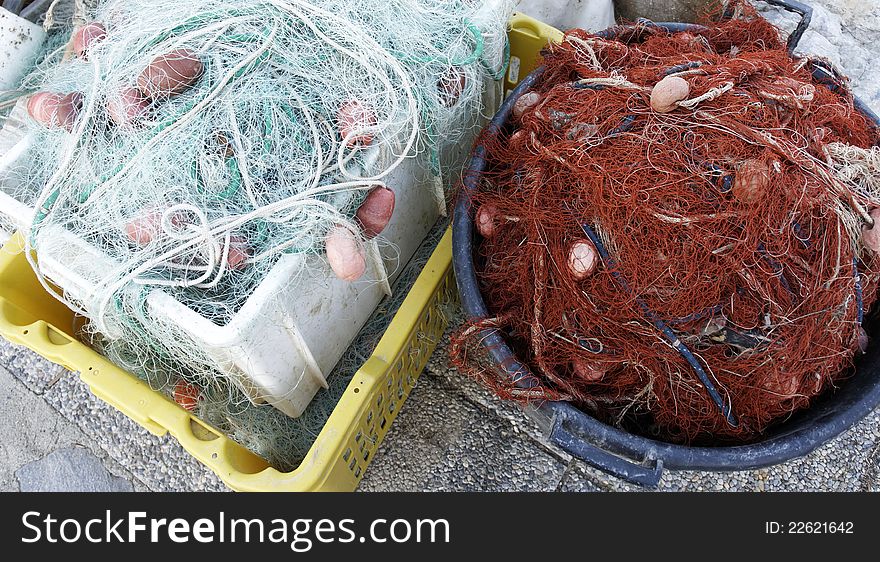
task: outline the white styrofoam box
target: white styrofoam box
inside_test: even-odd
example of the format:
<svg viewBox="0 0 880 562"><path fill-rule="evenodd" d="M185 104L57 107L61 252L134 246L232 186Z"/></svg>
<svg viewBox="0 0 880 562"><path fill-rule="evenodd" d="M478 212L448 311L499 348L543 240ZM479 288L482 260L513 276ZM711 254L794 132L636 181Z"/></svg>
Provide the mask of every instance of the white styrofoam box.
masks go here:
<svg viewBox="0 0 880 562"><path fill-rule="evenodd" d="M16 88L19 82L36 60L46 38L46 34L41 27L10 12L0 7L0 90L10 90Z"/></svg>
<svg viewBox="0 0 880 562"><path fill-rule="evenodd" d="M25 134L26 100L20 100L7 117L0 131L0 220L0 243L4 243L15 230L23 228L30 224L33 216L33 210L10 195L15 187L5 173L10 168L24 155L31 143L31 138Z"/></svg>
<svg viewBox="0 0 880 562"><path fill-rule="evenodd" d="M602 30L614 25L614 8L612 0L521 0L518 6L518 10L545 23L563 31L575 28L579 28L594 32Z"/></svg>
<svg viewBox="0 0 880 562"><path fill-rule="evenodd" d="M369 261L368 270L361 279L351 284L336 278L318 256L283 255L228 323L220 327L160 289L151 290L146 301L151 318L175 324L256 402L266 401L291 417L299 416L320 388L327 386L326 378L385 294L382 280L387 270L391 281L411 257L439 216L439 209L432 190L434 177L422 159L408 158L384 179L396 195L395 212L381 237L393 245L381 248L382 265ZM84 303L86 309L103 296L96 289L99 279L119 265L111 257L60 227L43 227L37 241L40 271L74 300ZM485 116L474 117L469 129L460 142L446 149L441 156L446 184L454 184L470 152L473 140L486 122ZM9 216L18 228L28 228L35 211L2 192L2 169L0 165L0 213ZM485 114L493 113L500 97L497 83L487 82L484 96ZM29 142L29 136L19 134L12 150L22 152ZM107 325L105 335L112 339L117 329Z"/></svg>

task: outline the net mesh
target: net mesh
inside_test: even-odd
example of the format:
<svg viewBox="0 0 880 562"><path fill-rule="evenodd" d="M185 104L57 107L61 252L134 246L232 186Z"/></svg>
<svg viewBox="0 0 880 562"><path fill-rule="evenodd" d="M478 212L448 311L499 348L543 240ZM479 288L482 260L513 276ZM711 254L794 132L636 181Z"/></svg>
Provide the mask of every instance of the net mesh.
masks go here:
<svg viewBox="0 0 880 562"><path fill-rule="evenodd" d="M746 4L737 4L737 19L706 19L706 31L671 33L649 25L617 28L612 39L574 29L544 53L546 70L536 86L520 98L507 129L482 138L491 162L473 199L480 239L475 258L483 296L493 317L466 325L453 339L453 363L504 397L522 400L567 400L606 422L667 441L692 444L748 440L810 402L852 371L854 357L867 343L862 320L876 299L878 268L875 218L879 218L877 127L853 108L852 97L843 82L831 89L813 80L806 59L792 59L778 31ZM497 365L472 359L486 328L501 331L526 368L519 385Z"/></svg>
<svg viewBox="0 0 880 562"><path fill-rule="evenodd" d="M370 346L355 346L339 365L348 375L327 377L330 385L296 421L259 403L234 365L198 345L175 317L156 313L148 298L159 291L217 326L227 326L282 258L301 256L284 289L331 274L327 256L328 234L342 227L360 248L376 243L385 255L395 255L394 242L366 234L359 212L367 196L411 158L432 178L439 203L450 164L439 157L480 119L484 86L504 73L508 56L506 26L513 0L191 0L109 0L79 4L71 41L56 43L21 88L37 92L29 98L28 150L3 171L3 191L37 211L25 233L29 258L45 288L87 319L83 337L119 365L141 377L283 470L298 465ZM377 339L387 319L371 319L364 332L365 341ZM404 293L413 271L399 285Z"/></svg>

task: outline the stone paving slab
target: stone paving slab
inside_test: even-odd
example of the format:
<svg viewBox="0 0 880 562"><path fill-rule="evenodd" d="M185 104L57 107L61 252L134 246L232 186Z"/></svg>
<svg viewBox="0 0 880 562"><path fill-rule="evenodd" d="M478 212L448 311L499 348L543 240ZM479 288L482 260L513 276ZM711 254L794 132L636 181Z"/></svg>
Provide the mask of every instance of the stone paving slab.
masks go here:
<svg viewBox="0 0 880 562"><path fill-rule="evenodd" d="M69 447L55 450L48 455L36 461L26 464L14 473L21 492L129 492L133 491L133 484L128 480L114 476L105 468L100 459L89 450L83 447Z"/></svg>
<svg viewBox="0 0 880 562"><path fill-rule="evenodd" d="M24 474L26 480L31 473L26 467L43 460L57 450L68 450L86 447L89 454L98 460L98 465L92 464L81 472L87 477L97 475L93 480L100 478L118 478L129 483L129 487L137 491L144 491L148 489L143 483L136 479L106 452L95 446L76 424L66 419L0 364L0 491L17 491L22 489L20 477ZM23 488L41 490L40 486L27 484ZM1 346L3 352L9 351Z"/></svg>

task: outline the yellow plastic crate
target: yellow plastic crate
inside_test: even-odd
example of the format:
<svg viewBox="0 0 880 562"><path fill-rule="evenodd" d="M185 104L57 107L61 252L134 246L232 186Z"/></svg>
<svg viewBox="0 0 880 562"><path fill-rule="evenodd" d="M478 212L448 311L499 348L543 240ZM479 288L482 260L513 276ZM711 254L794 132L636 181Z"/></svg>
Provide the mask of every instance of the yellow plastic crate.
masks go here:
<svg viewBox="0 0 880 562"><path fill-rule="evenodd" d="M510 21L509 37L510 49L510 65L505 78L505 95L514 89L522 79L538 66L540 51L550 42L560 42L563 36L562 32L527 15L515 12Z"/></svg>
<svg viewBox="0 0 880 562"><path fill-rule="evenodd" d="M15 235L0 252L0 334L8 340L25 346L49 360L79 373L91 392L157 436L171 433L189 453L217 474L231 488L241 491L350 491L354 490L433 352L448 322L440 309L458 297L451 265L451 230L447 230L368 361L356 373L299 468L283 474L137 378L123 370L75 338L76 319L72 311L44 291L24 256L22 235ZM508 92L535 67L540 49L550 40L559 41L562 33L525 15L515 14L510 23L511 69L504 80Z"/></svg>

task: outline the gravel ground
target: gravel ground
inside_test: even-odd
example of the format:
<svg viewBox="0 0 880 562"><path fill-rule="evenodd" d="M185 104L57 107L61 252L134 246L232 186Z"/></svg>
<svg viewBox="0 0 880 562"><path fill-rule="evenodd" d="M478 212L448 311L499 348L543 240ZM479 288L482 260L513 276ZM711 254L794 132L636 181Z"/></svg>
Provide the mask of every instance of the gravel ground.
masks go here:
<svg viewBox="0 0 880 562"><path fill-rule="evenodd" d="M637 491L634 487L587 466L546 443L542 429L516 406L501 402L447 366L448 335L444 337L420 381L376 455L361 485L361 490L484 490ZM35 474L35 463L44 462L58 449L84 448L91 453L112 477L125 479L138 491L227 490L219 478L199 464L172 437L157 438L91 394L78 377L21 348L0 341L0 490L17 490L20 486L15 474ZM762 491L825 490L833 491L880 490L880 412L875 411L852 429L803 458L771 468L737 473L665 472L659 488L666 491L739 490ZM813 24L801 42L801 50L829 57L850 76L856 93L880 112L880 57L874 56L880 36L880 0L824 0L814 3ZM784 27L793 25L794 19L776 10L767 10L768 17ZM116 479L99 475L111 483Z"/></svg>

